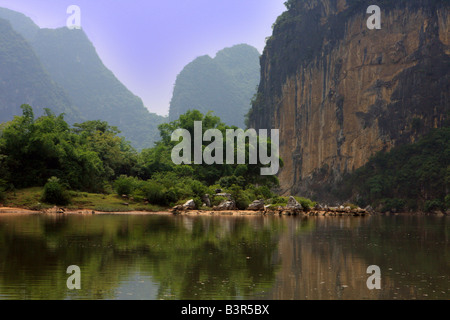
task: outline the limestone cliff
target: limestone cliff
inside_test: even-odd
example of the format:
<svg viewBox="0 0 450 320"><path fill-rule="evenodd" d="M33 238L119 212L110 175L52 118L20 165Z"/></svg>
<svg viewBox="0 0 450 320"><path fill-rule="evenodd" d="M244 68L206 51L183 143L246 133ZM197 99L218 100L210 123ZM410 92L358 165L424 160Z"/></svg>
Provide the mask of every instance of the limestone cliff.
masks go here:
<svg viewBox="0 0 450 320"><path fill-rule="evenodd" d="M388 150L397 145L411 142L435 127L440 127L448 116L450 108L450 24L449 15L450 1L429 0L365 1L327 0L295 1L291 0L287 2L288 11L278 18L261 59L261 82L249 116L250 126L257 129L280 128L280 152L284 165L279 174L282 193L292 193L308 195L313 183L333 182L339 180L344 173L353 171L365 164L372 155L381 150ZM366 23L370 15L366 13L368 6L377 4L381 9L381 30L369 30Z"/></svg>

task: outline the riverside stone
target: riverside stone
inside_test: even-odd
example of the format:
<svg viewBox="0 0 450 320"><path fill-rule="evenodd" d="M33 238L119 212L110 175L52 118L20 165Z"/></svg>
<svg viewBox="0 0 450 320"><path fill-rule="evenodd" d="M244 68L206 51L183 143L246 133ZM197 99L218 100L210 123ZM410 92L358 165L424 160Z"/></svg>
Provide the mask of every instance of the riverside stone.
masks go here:
<svg viewBox="0 0 450 320"><path fill-rule="evenodd" d="M251 204L249 205L248 210L258 211L265 210L265 205L264 200L256 200Z"/></svg>

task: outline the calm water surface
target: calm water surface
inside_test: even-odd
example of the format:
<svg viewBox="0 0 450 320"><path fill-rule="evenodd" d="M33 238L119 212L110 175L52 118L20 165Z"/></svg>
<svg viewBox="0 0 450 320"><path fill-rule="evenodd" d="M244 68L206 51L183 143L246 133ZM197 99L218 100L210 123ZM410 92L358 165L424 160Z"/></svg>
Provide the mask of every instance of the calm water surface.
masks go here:
<svg viewBox="0 0 450 320"><path fill-rule="evenodd" d="M0 299L226 299L275 299L290 300L321 299L450 299L450 249L449 245L450 217L406 217L402 216L353 218L231 217L149 216L126 216L122 215L45 217L37 216L0 217ZM369 276L366 271L370 265L378 265L382 271L381 290L368 290L366 283ZM81 269L81 290L68 290L66 268L71 265L78 265Z"/></svg>

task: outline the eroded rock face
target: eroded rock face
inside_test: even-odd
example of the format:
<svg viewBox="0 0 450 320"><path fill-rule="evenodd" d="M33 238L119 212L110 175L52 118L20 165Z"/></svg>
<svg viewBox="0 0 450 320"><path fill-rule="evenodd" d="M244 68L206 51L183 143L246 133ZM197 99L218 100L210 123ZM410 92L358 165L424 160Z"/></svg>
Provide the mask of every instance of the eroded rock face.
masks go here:
<svg viewBox="0 0 450 320"><path fill-rule="evenodd" d="M280 129L280 155L285 163L279 174L282 193L311 196L314 183L333 182L339 180L345 172L350 172L364 165L372 155L381 150L388 150L397 145L413 142L432 128L442 126L450 109L450 36L449 1L397 1L382 6L382 30L370 30L365 26L369 15L365 14L368 5L354 5L352 1L315 0L311 1L298 1L277 24L261 59L262 77L258 95L250 117L250 127L257 129Z"/></svg>

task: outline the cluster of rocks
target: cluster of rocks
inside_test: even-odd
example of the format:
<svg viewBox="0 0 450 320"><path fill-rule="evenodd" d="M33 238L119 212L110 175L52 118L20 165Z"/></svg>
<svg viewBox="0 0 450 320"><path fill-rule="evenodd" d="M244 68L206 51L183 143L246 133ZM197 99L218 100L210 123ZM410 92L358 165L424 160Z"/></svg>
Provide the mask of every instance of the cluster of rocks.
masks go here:
<svg viewBox="0 0 450 320"><path fill-rule="evenodd" d="M67 211L63 208L59 208L61 207L54 206L53 208L50 208L42 210L42 213L49 214L63 214Z"/></svg>
<svg viewBox="0 0 450 320"><path fill-rule="evenodd" d="M293 197L290 197L287 206L283 207L279 207L273 211L277 212L281 215L295 215L324 216L342 216L346 215L351 216L364 216L368 214L373 213L373 211L370 207L363 209L358 207L354 208L347 206L329 207L318 204L313 208L303 208L301 204Z"/></svg>
<svg viewBox="0 0 450 320"><path fill-rule="evenodd" d="M373 209L370 206L365 209L346 206L330 207L318 204L313 208L305 208L291 195L286 206L282 206L275 208L270 205L266 205L264 200L255 200L248 206L247 211L253 211L265 214L293 215L326 216L342 216L346 215L353 216L364 216L373 213ZM232 198L230 194L223 193L218 189L216 195L225 198L220 204L212 208L213 211L231 211L238 210L236 203ZM176 206L171 210L175 213L189 211L198 209L194 200L188 200L185 204ZM211 202L209 194L202 197L203 207L211 207Z"/></svg>

